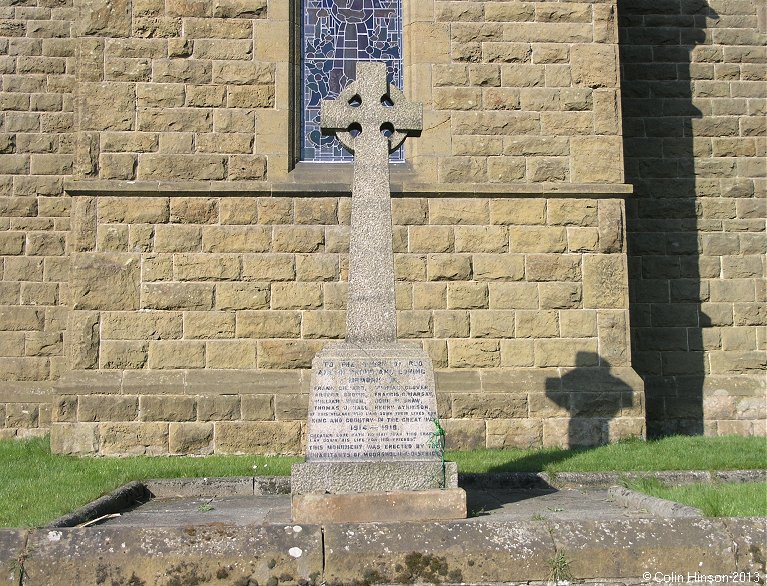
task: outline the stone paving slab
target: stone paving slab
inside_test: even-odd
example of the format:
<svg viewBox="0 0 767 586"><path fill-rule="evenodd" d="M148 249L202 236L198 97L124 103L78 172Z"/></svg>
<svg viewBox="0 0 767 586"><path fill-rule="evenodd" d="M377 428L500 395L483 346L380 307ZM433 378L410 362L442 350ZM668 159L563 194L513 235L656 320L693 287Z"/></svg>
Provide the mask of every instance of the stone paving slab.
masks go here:
<svg viewBox="0 0 767 586"><path fill-rule="evenodd" d="M630 519L652 516L647 511L627 508L610 497L607 490L549 489L467 490L467 507L470 517L462 522L492 521L527 521L583 519ZM241 526L255 525L266 522L290 523L290 495L270 495L266 496L238 496L183 498L158 498L125 512L119 517L107 520L102 524L108 526L147 526L178 527L215 522Z"/></svg>
<svg viewBox="0 0 767 586"><path fill-rule="evenodd" d="M557 551L566 552L571 562L571 570L575 576L587 575L593 578L604 578L616 576L616 571L627 571L632 575L639 575L638 570L664 573L698 571L707 574L716 574L723 568L736 568L735 548L732 538L720 519L681 519L644 518L627 520L578 520L554 522L550 524L552 538Z"/></svg>
<svg viewBox="0 0 767 586"><path fill-rule="evenodd" d="M214 523L240 527L257 525L270 522L285 523L290 522L290 497L285 495L269 495L265 496L244 496L177 498L162 498L154 499L125 512L119 517L107 520L102 524L114 527L179 527L203 525Z"/></svg>

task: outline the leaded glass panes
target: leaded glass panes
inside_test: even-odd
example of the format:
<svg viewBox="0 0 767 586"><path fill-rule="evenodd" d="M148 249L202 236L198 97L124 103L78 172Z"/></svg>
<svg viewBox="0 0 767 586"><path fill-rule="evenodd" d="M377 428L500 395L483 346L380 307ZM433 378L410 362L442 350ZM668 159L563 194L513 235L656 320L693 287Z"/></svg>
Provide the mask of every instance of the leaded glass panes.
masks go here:
<svg viewBox="0 0 767 586"><path fill-rule="evenodd" d="M352 157L333 136L322 136L320 129L320 104L323 99L335 99L346 86L356 78L356 62L361 61L383 61L387 63L390 82L402 89L402 17L401 0L303 0L302 52L302 83L303 101L301 130L302 161L335 162L351 161ZM403 161L402 148L390 156L393 161Z"/></svg>

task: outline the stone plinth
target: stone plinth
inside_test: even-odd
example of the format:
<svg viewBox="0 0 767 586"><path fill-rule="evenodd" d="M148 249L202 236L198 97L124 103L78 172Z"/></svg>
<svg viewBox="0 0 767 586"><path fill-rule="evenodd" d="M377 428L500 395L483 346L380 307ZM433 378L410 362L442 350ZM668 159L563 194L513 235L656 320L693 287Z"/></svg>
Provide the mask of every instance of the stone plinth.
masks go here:
<svg viewBox="0 0 767 586"><path fill-rule="evenodd" d="M433 371L430 359L424 351L401 344L358 345L344 343L324 349L314 358L308 420L307 463L293 466L292 483L294 493L351 493L369 491L421 490L457 487L457 466L453 463L443 464L435 440L437 413Z"/></svg>
<svg viewBox="0 0 767 586"><path fill-rule="evenodd" d="M457 488L457 463L448 461L444 465L440 462L408 461L395 461L391 462L310 462L292 465L291 490L292 494L325 493L338 494L370 491L374 492L401 491L420 491L432 489Z"/></svg>
<svg viewBox="0 0 767 586"><path fill-rule="evenodd" d="M466 494L463 489L454 488L445 490L433 490L381 492L367 492L351 494L319 494L315 493L302 495L293 494L291 503L293 521L299 523L353 523L427 521L436 521L466 518Z"/></svg>

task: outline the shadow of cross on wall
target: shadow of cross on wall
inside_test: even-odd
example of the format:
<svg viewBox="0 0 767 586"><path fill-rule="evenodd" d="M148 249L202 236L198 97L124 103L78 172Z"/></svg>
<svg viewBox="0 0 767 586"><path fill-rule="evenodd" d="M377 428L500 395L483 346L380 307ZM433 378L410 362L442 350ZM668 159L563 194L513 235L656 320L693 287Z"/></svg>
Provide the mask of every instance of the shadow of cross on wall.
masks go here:
<svg viewBox="0 0 767 586"><path fill-rule="evenodd" d="M553 443L563 448L590 447L609 443L611 439L610 434L611 421L625 409L631 408L634 404L633 388L611 372L609 362L594 352L578 352L576 356L576 367L560 377L551 377L546 380L546 396L561 408L561 416L569 415L567 435L563 435Z"/></svg>

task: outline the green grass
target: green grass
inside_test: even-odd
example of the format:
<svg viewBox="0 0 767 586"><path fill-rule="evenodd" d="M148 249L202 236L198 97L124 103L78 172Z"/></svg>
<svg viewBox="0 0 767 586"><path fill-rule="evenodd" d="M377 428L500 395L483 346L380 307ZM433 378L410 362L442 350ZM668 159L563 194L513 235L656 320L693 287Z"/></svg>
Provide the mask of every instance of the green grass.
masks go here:
<svg viewBox="0 0 767 586"><path fill-rule="evenodd" d="M744 437L687 437L677 436L654 441L631 440L591 449L567 450L552 448L525 451L521 450L477 450L469 452L450 452L446 458L457 462L461 472L546 472L619 471L712 470L759 469L767 468L767 443L764 438Z"/></svg>
<svg viewBox="0 0 767 586"><path fill-rule="evenodd" d="M47 439L0 440L0 527L40 526L99 497L130 481L156 478L273 475L289 475L291 464L302 459L293 457L234 456L180 457L81 458L51 454ZM586 450L477 450L470 452L449 452L448 459L457 461L462 472L523 471L545 471L551 473L566 471L623 471L761 469L767 468L767 442L762 438L723 437L719 438L691 437L675 437L652 442L632 441Z"/></svg>
<svg viewBox="0 0 767 586"><path fill-rule="evenodd" d="M767 516L767 482L731 483L695 484L676 486L668 486L656 479L642 479L626 483L628 488L652 496L677 502L700 509L708 517L728 517Z"/></svg>
<svg viewBox="0 0 767 586"><path fill-rule="evenodd" d="M41 439L0 441L0 527L26 527L43 525L101 496L130 481L158 478L242 476L264 475L290 475L290 464L300 461L301 458L249 456L171 457L81 458L50 454L48 438Z"/></svg>

